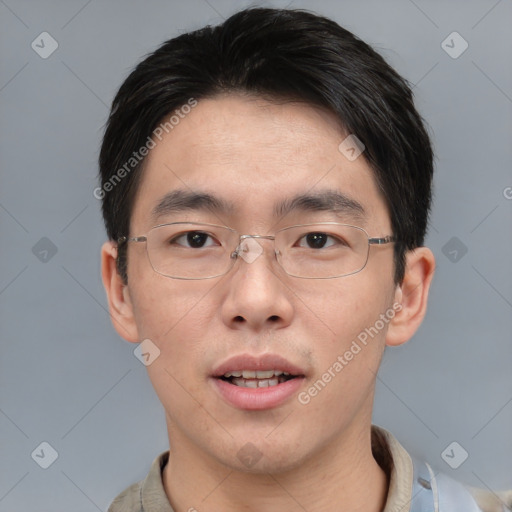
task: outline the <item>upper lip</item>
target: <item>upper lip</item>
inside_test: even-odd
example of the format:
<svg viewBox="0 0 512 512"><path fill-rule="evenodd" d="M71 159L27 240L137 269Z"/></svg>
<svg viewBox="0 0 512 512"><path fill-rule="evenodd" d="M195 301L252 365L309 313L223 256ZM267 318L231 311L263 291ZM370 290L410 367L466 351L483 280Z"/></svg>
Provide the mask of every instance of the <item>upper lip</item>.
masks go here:
<svg viewBox="0 0 512 512"><path fill-rule="evenodd" d="M257 356L248 354L240 354L242 355L233 356L216 367L212 373L212 377L220 377L228 372L247 370L263 371L264 370L279 370L295 376L300 376L305 374L304 370L290 362L281 356L274 354L262 354Z"/></svg>

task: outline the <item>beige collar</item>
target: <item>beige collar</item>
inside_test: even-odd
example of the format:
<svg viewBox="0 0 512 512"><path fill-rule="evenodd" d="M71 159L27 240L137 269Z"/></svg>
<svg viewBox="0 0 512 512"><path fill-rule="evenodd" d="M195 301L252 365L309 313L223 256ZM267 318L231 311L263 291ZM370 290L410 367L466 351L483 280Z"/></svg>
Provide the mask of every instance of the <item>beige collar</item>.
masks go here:
<svg viewBox="0 0 512 512"><path fill-rule="evenodd" d="M383 512L409 511L409 506L412 496L413 465L410 456L389 431L372 424L371 436L372 440L372 451L376 460L386 473L390 482L386 504ZM174 512L165 493L162 480L162 472L169 458L169 451L163 453L155 459L146 478L142 481L131 486L118 496L110 506L109 512L139 512L142 507L143 512Z"/></svg>

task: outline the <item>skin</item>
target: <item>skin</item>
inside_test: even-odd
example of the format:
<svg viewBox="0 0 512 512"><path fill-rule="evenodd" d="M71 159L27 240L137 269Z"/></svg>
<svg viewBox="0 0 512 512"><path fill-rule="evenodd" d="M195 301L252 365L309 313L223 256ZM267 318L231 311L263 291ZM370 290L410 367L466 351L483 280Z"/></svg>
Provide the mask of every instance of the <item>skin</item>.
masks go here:
<svg viewBox="0 0 512 512"><path fill-rule="evenodd" d="M303 280L286 275L273 256L271 241L261 241L264 253L250 264L240 259L228 274L212 279L185 282L157 275L149 263L144 244L128 244L128 285L123 283L115 267L116 244L107 241L102 248L102 272L114 326L125 340L136 343L148 338L160 348L160 356L146 369L165 410L171 454L162 476L171 504L177 512L196 511L341 511L378 512L384 508L389 481L372 456L370 430L376 376L385 345L398 346L412 337L425 315L428 293L434 270L434 254L424 246L408 253L406 275L400 286L393 284L393 245L372 246L367 266L359 273L334 280ZM326 188L338 190L362 203L367 213L364 227L371 237L392 234L389 214L364 155L351 162L337 148L346 135L331 113L300 103L276 103L253 97L232 95L202 100L149 154L131 218L131 237L146 234L153 224L149 214L163 194L179 187L208 192L235 203L235 211L218 216L201 212L182 212L177 220L202 221L230 226L242 234L273 234L275 230L292 224L340 219L327 212L312 212L281 218L273 217L273 203L300 193ZM305 406L294 396L279 407L258 411L238 410L222 399L208 380L214 367L235 354L277 353L306 371L301 391L307 390L350 346L353 340L397 302L403 308L323 390ZM248 469L236 455L250 441L262 455L258 463Z"/></svg>

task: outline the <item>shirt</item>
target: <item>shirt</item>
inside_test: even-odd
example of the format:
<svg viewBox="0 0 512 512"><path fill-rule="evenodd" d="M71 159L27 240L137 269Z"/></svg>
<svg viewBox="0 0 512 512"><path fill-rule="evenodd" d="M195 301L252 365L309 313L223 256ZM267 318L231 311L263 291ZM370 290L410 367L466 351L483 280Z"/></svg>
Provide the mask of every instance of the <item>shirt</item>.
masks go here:
<svg viewBox="0 0 512 512"><path fill-rule="evenodd" d="M389 485L386 503L383 512L410 512L410 503L412 499L413 480L414 474L412 460L408 453L390 432L376 425L372 425L371 432L372 453L376 461L388 477ZM115 498L107 512L174 512L166 495L162 480L162 472L169 458L169 450L158 456L154 461L146 478L138 483L132 485Z"/></svg>

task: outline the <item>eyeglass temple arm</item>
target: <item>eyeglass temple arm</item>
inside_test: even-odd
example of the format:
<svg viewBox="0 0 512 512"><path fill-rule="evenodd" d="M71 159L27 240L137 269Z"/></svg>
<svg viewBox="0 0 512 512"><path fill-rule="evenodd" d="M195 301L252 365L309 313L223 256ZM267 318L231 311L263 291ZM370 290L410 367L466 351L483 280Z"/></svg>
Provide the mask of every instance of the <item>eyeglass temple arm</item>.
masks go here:
<svg viewBox="0 0 512 512"><path fill-rule="evenodd" d="M391 243L395 241L395 236L385 236L387 237L373 238L369 238L367 243L372 244L381 245ZM144 236L133 237L129 238L124 236L118 238L117 242L120 244L127 242L146 242L148 237ZM256 235L240 235L240 242L248 238L259 238L274 239L274 236Z"/></svg>
<svg viewBox="0 0 512 512"><path fill-rule="evenodd" d="M147 237L146 236L142 236L129 238L125 236L124 236L117 238L117 243L120 244L128 242L145 242L147 241Z"/></svg>
<svg viewBox="0 0 512 512"><path fill-rule="evenodd" d="M389 236L377 238L369 238L368 240L369 244L373 244L380 245L391 243L396 241L394 236L391 235Z"/></svg>

